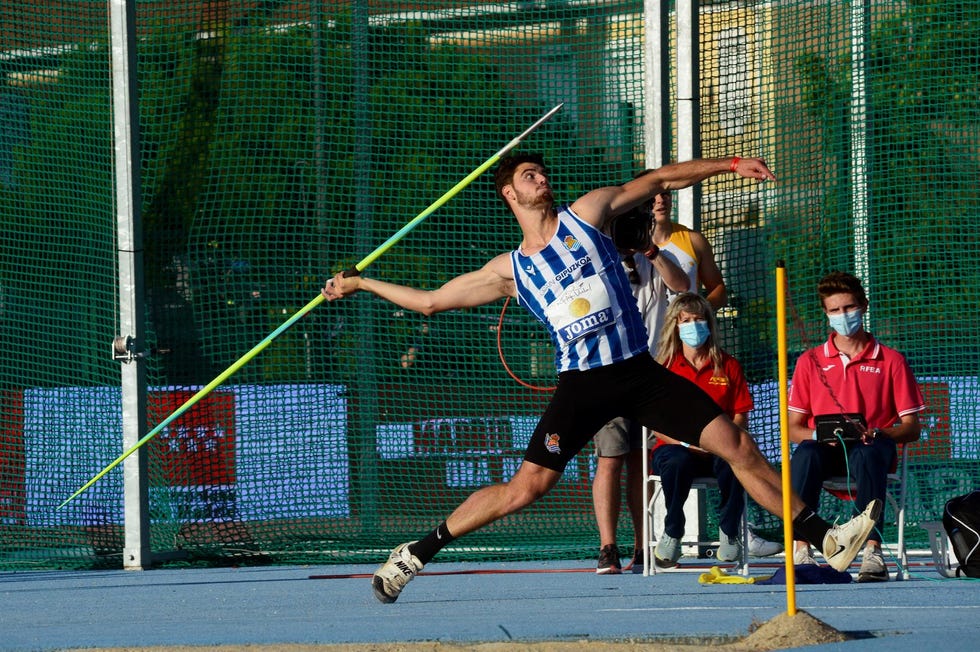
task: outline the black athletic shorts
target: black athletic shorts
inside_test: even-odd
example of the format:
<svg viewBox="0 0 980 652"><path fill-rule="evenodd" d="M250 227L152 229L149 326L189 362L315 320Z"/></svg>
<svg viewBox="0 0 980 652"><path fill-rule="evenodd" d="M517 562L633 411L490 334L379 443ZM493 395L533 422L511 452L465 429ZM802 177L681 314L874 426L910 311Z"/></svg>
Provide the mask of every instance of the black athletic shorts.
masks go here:
<svg viewBox="0 0 980 652"><path fill-rule="evenodd" d="M563 471L568 462L582 449L600 428L613 418L622 416L636 421L646 427L694 445L698 445L702 430L723 411L712 398L692 382L669 371L645 353L619 363L586 371L568 371L560 374L555 392L532 436L525 454L526 460L556 471Z"/></svg>

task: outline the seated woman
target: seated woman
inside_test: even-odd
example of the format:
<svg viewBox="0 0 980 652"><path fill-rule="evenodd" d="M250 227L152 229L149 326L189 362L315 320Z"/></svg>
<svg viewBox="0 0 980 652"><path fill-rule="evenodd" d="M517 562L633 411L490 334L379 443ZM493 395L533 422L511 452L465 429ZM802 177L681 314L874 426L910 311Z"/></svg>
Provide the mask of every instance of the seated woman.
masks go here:
<svg viewBox="0 0 980 652"><path fill-rule="evenodd" d="M656 359L671 371L692 381L708 393L739 427L745 429L753 403L741 366L734 357L719 348L717 341L717 324L710 304L698 294L684 293L675 297L668 308L658 343ZM658 433L658 439L652 450L652 469L661 479L667 510L663 534L656 547L653 560L659 568L675 567L681 552L680 542L685 530L684 504L688 498L694 477L712 476L717 479L721 497L719 520L719 547L715 557L720 561L734 561L740 558L741 552L738 530L745 504L745 493L728 464L723 460L700 449Z"/></svg>

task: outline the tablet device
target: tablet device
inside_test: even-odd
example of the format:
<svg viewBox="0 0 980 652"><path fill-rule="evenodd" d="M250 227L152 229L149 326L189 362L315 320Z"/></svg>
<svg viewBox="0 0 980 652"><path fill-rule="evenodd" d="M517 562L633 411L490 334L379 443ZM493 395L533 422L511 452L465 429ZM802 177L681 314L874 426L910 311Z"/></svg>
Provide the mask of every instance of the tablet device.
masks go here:
<svg viewBox="0 0 980 652"><path fill-rule="evenodd" d="M855 413L847 413L845 414L834 414L816 415L814 419L817 441L825 443L830 442L839 443L842 439L845 444L859 441L868 428L863 414Z"/></svg>

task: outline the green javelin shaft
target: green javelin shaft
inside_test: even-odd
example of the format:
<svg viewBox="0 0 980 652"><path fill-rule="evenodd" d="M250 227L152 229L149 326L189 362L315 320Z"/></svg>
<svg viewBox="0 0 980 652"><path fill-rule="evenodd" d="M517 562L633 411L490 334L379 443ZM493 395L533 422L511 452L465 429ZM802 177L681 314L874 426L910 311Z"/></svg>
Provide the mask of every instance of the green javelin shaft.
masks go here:
<svg viewBox="0 0 980 652"><path fill-rule="evenodd" d="M300 319L325 300L324 297L319 294L242 356L139 440L136 444L124 452L82 486L59 505L59 510L89 488L132 454L160 433L170 424L234 374ZM354 266L357 272L362 271L436 210L446 203L512 149L549 119L562 108L563 103L554 107L439 198Z"/></svg>

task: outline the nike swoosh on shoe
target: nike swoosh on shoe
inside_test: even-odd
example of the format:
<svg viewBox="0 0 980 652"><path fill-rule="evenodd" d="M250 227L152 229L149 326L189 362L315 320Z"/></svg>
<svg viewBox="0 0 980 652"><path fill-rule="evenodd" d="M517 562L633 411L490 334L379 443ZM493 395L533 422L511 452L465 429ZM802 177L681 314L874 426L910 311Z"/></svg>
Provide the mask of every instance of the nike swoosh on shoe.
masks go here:
<svg viewBox="0 0 980 652"><path fill-rule="evenodd" d="M845 546L838 544L838 550L828 557L827 556L828 562L831 558L832 559L838 555L845 550Z"/></svg>

